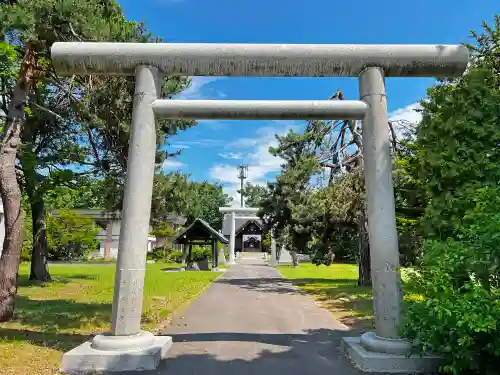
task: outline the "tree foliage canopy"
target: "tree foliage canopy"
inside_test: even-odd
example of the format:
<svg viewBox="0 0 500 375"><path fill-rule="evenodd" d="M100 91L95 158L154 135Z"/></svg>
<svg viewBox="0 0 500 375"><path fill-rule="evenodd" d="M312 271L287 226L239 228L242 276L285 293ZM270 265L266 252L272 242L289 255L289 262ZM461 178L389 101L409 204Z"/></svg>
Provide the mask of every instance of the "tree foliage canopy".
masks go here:
<svg viewBox="0 0 500 375"><path fill-rule="evenodd" d="M411 162L407 166L407 172L425 191L424 195L429 198L425 211L422 230L425 238L419 264L411 280L414 288L422 293L423 299L410 304L406 316L404 332L419 350L430 350L443 356L449 361L443 370L456 374L496 374L500 355L499 304L500 283L498 241L499 226L500 174L498 145L500 136L500 16L496 15L493 28L485 23L482 33L471 33L477 43L468 45L474 57L468 71L462 77L442 82L428 90L427 98L422 101L422 121L417 130Z"/></svg>
<svg viewBox="0 0 500 375"><path fill-rule="evenodd" d="M218 230L222 228L223 215L219 211L219 207L223 207L229 205L231 199L223 191L222 185L218 183L200 182L189 180L189 175L177 172L173 173L159 173L155 175L153 191L152 214L152 224L157 228L161 227L168 219L173 214L185 216L188 224L198 218L202 219L209 223L212 227Z"/></svg>

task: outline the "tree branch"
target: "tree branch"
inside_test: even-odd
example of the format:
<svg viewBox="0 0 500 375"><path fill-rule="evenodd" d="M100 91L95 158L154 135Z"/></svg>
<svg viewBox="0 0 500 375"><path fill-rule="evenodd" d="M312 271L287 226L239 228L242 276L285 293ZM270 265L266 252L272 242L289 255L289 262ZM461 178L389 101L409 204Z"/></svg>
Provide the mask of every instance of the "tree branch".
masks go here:
<svg viewBox="0 0 500 375"><path fill-rule="evenodd" d="M29 104L34 107L57 118L57 119L64 120L62 116L45 107L41 106L33 101L29 101Z"/></svg>

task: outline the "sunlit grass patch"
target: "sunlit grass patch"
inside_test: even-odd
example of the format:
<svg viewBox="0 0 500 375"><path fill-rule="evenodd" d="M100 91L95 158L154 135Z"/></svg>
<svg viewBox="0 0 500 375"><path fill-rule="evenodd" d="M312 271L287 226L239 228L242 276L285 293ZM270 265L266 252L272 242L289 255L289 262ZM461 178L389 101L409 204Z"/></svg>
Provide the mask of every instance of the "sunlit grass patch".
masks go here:
<svg viewBox="0 0 500 375"><path fill-rule="evenodd" d="M94 334L108 330L111 317L111 306L113 297L115 268L115 264L69 265L65 264L51 265L50 269L54 282L35 287L29 280L29 265L23 264L20 269L18 295L16 299L15 319L11 322L0 324L0 366L3 375L23 374L28 375L53 375L58 367L62 353L71 349L88 339ZM188 272L162 272L167 267L178 266L163 263L147 264L144 293L142 324L145 329L154 330L164 328L172 314L183 307L206 288L220 273L208 271Z"/></svg>

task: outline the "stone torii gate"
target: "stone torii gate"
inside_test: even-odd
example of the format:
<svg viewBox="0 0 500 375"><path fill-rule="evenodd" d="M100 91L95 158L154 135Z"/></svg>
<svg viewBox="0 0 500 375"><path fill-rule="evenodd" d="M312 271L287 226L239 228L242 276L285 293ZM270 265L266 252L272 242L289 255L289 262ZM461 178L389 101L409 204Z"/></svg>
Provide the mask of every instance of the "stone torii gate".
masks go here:
<svg viewBox="0 0 500 375"><path fill-rule="evenodd" d="M220 207L219 212L230 215L230 228L229 251L229 256L228 265L235 265L235 256L236 224L236 218L240 219L249 220L257 220L261 219L255 214L258 212L258 208L242 207ZM236 216L237 213L241 213L249 216Z"/></svg>
<svg viewBox="0 0 500 375"><path fill-rule="evenodd" d="M240 219L249 220L260 220L260 218L256 215L259 209L258 208L244 207L220 207L219 212L230 215L230 230L229 253L229 259L228 264L230 265L235 264L235 240L236 236L235 233L236 229L235 220L236 218ZM277 265L278 261L277 256L276 245L276 241L274 237L271 237L271 259L268 265L273 267ZM249 216L236 216L237 213L247 214Z"/></svg>
<svg viewBox="0 0 500 375"><path fill-rule="evenodd" d="M62 361L62 369L66 371L105 370L117 371L154 369L165 355L172 342L171 338L152 335L140 329L148 231L156 145L155 118L224 119L276 119L363 120L364 158L376 332L364 334L359 338L346 338L343 343L346 351L355 364L364 370L379 371L426 371L433 358L405 357L409 344L397 336L401 319L401 279L399 271L399 258L387 123L387 102L384 78L389 77L424 77L455 76L464 73L468 60L468 50L460 45L340 45L232 44L78 43L55 43L52 47L52 58L55 69L60 75L83 75L90 74L135 76L136 83L120 238L112 316L111 333L100 335L65 354ZM161 79L164 75L215 76L358 77L360 101L202 101L164 100L159 98Z"/></svg>

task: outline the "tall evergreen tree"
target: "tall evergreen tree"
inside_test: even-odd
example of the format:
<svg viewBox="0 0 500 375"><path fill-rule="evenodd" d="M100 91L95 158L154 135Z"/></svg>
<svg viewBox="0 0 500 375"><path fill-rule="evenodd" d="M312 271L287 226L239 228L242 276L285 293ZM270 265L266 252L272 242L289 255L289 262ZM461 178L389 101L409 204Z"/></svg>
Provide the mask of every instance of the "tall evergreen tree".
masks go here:
<svg viewBox="0 0 500 375"><path fill-rule="evenodd" d="M87 165L81 173L97 172L103 178L122 181L126 164L126 152L129 135L131 106L133 94L133 80L125 78L75 77L61 78L54 72L50 60L50 47L56 41L84 41L97 40L120 41L156 41L146 33L142 24L127 21L117 3L111 0L19 0L0 3L0 27L3 42L12 45L17 54L19 68L8 99L7 116L4 133L0 143L0 186L4 205L6 233L0 265L0 320L8 320L12 315L16 286L16 280L22 241L21 190L16 177L21 177L22 185L30 197L33 220L33 256L31 277L42 281L50 279L46 264L47 244L45 230L45 211L43 198L48 189L62 183L75 183L78 175L74 170L75 165ZM159 147L164 143L164 135L174 133L186 123L164 122L159 127ZM187 83L186 78L167 78L164 87L170 95L181 90ZM104 103L95 100L108 98L109 108L116 110L110 115L103 112ZM120 168L113 174L108 166L110 160L120 160ZM94 153L96 149L100 152L109 154L108 164ZM109 98L116 98L114 102L109 103Z"/></svg>

